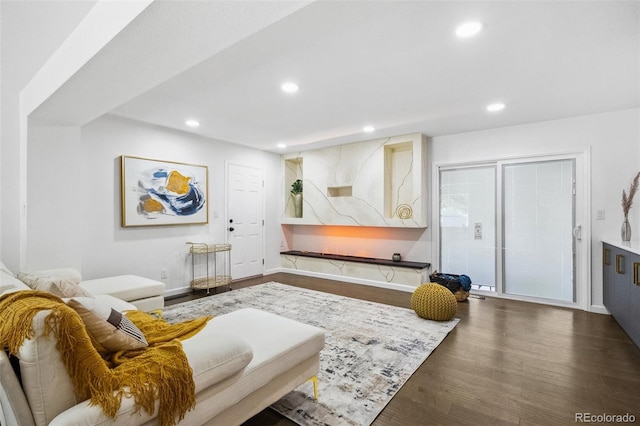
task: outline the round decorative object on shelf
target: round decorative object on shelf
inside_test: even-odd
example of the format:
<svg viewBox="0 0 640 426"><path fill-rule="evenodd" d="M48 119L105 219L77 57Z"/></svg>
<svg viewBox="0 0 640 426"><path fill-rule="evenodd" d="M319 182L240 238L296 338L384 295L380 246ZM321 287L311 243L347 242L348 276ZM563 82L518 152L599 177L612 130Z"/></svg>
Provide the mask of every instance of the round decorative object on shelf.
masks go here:
<svg viewBox="0 0 640 426"><path fill-rule="evenodd" d="M400 262L401 260L401 255L398 253L394 253L392 256L392 261L396 262Z"/></svg>
<svg viewBox="0 0 640 426"><path fill-rule="evenodd" d="M407 204L402 204L397 207L396 212L398 218L403 219L408 219L412 218L413 214L413 212L412 207Z"/></svg>
<svg viewBox="0 0 640 426"><path fill-rule="evenodd" d="M418 316L432 320L445 321L453 318L457 311L457 301L453 293L445 287L436 283L429 283L422 285L415 290L411 297L411 306Z"/></svg>

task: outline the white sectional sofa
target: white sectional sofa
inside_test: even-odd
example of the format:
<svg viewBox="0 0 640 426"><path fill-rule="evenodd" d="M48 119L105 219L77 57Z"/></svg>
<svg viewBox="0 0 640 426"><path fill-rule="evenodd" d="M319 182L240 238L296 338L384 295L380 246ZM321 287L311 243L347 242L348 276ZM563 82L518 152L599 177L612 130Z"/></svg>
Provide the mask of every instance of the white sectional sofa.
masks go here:
<svg viewBox="0 0 640 426"><path fill-rule="evenodd" d="M315 377L319 370L319 354L324 346L324 330L255 309L243 309L231 313L214 317L199 333L181 343L193 373L197 402L195 408L188 411L181 425L232 425L242 423L309 379ZM150 415L142 410L136 412L132 398L124 398L115 420L104 415L100 407L90 406L88 401L77 401L74 395L72 382L57 351L55 337L44 335L46 311L40 311L34 318L32 324L35 336L24 341L17 357L21 378L20 382L5 350L0 350L0 422L3 426L60 425L157 425L157 411ZM22 290L25 286L4 269L0 273L0 292ZM133 305L109 295L96 296L121 310L136 309ZM313 385L308 383L308 393L313 394Z"/></svg>
<svg viewBox="0 0 640 426"><path fill-rule="evenodd" d="M28 276L56 277L79 285L93 295L108 295L128 302L132 304L139 310L146 312L161 311L164 306L164 294L166 287L162 282L135 275L122 275L110 277L87 280L83 280L81 273L77 270L73 268L61 268L57 269L52 269L33 271L25 273L18 273L17 277ZM5 272L12 275L11 271L4 267Z"/></svg>

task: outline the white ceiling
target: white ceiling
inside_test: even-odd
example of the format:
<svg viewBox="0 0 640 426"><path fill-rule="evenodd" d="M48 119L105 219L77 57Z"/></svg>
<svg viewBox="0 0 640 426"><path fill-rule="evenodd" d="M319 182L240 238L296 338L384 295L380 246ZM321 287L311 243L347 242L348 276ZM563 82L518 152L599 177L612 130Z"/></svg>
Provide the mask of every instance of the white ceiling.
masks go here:
<svg viewBox="0 0 640 426"><path fill-rule="evenodd" d="M287 143L289 151L413 132L436 136L640 107L640 3L633 1L409 1L318 1L304 7L222 49L196 65L114 108L111 114L279 153L277 142ZM475 39L457 39L453 33L457 25L468 20L480 20L486 27ZM300 90L294 95L282 93L280 85L289 79L299 84ZM484 106L497 100L507 104L501 113L487 113ZM190 117L202 123L198 129L189 129L183 122ZM375 133L362 134L363 125L375 125Z"/></svg>

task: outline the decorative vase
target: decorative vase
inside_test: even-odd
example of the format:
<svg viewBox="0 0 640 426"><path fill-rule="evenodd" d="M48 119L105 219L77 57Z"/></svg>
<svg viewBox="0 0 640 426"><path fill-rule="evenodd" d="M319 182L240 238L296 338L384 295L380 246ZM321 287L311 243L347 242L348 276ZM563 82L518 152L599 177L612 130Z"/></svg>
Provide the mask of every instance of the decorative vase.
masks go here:
<svg viewBox="0 0 640 426"><path fill-rule="evenodd" d="M396 262L400 262L401 260L401 255L398 253L394 253L392 256L392 261Z"/></svg>
<svg viewBox="0 0 640 426"><path fill-rule="evenodd" d="M627 217L626 215L622 224L621 231L622 242L623 241L630 241L631 237L631 228Z"/></svg>
<svg viewBox="0 0 640 426"><path fill-rule="evenodd" d="M294 202L294 209L295 217L298 218L302 218L302 203L303 199L302 197L302 193L295 193L297 194L292 194Z"/></svg>

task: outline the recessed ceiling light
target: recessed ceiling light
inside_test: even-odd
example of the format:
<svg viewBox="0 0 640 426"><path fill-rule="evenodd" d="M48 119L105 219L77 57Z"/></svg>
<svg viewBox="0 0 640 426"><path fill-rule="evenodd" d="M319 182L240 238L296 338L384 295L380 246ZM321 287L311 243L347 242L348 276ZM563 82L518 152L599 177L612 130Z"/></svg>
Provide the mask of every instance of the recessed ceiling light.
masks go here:
<svg viewBox="0 0 640 426"><path fill-rule="evenodd" d="M456 35L461 38L465 38L474 36L480 32L483 28L483 24L481 22L473 21L471 22L467 22L459 26L456 30Z"/></svg>
<svg viewBox="0 0 640 426"><path fill-rule="evenodd" d="M299 89L298 85L295 83L291 82L287 82L283 84L282 84L281 88L284 92L289 93L294 93L298 91Z"/></svg>
<svg viewBox="0 0 640 426"><path fill-rule="evenodd" d="M287 147L288 146L284 143L278 143L277 146L278 148L283 149Z"/></svg>
<svg viewBox="0 0 640 426"><path fill-rule="evenodd" d="M363 129L363 131L367 133L371 133L371 132L375 131L375 128L372 126L365 126Z"/></svg>
<svg viewBox="0 0 640 426"><path fill-rule="evenodd" d="M503 103L492 103L487 106L486 109L489 112L498 112L504 109L506 105Z"/></svg>
<svg viewBox="0 0 640 426"><path fill-rule="evenodd" d="M194 128L199 126L200 124L197 120L191 119L185 121L185 124L190 127L194 127Z"/></svg>

